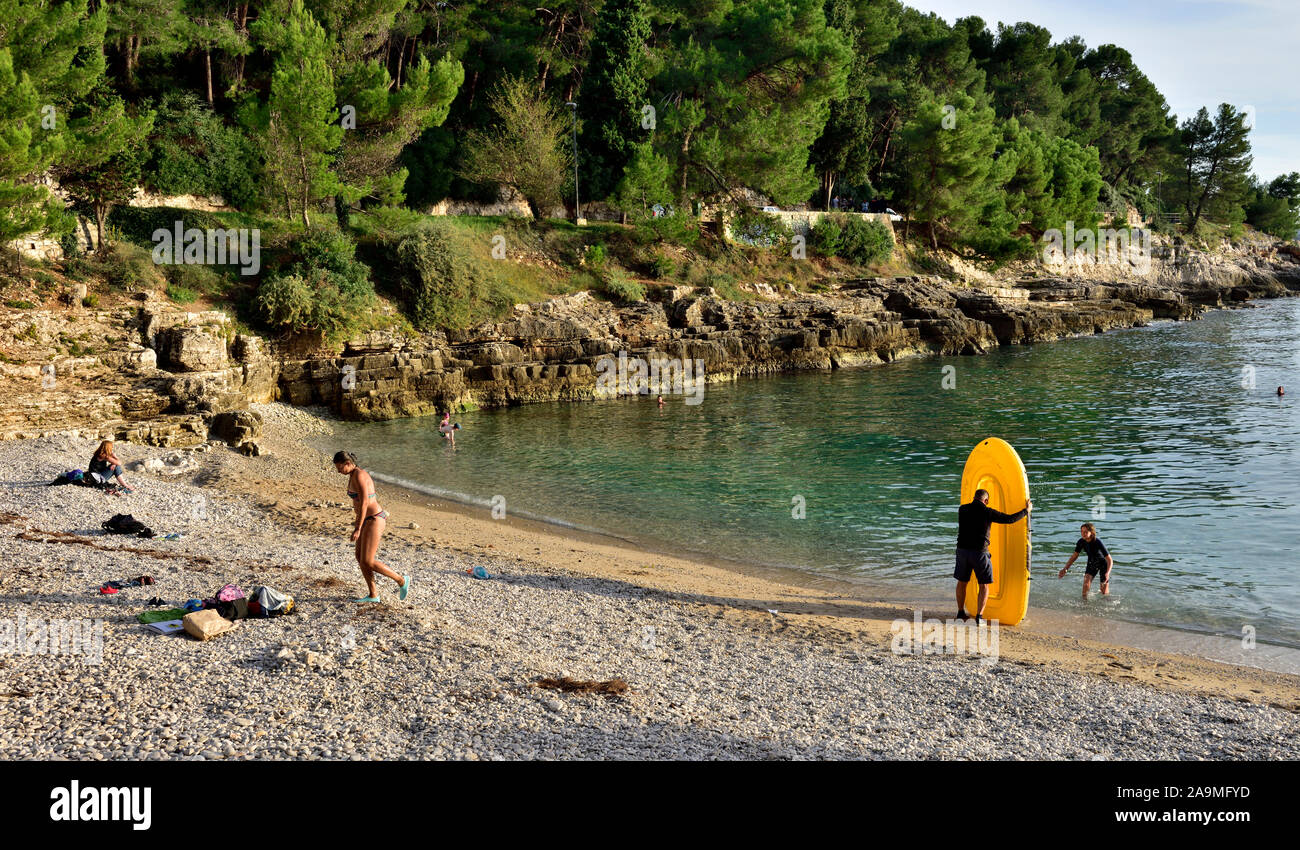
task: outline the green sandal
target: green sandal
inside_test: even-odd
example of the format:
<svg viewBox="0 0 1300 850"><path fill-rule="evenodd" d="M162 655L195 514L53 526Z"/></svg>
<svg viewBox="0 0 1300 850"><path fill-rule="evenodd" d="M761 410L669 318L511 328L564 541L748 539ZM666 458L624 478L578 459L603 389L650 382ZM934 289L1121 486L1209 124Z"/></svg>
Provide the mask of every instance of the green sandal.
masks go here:
<svg viewBox="0 0 1300 850"><path fill-rule="evenodd" d="M410 576L403 576L404 581L399 590L399 600L405 600L411 583L411 579Z"/></svg>

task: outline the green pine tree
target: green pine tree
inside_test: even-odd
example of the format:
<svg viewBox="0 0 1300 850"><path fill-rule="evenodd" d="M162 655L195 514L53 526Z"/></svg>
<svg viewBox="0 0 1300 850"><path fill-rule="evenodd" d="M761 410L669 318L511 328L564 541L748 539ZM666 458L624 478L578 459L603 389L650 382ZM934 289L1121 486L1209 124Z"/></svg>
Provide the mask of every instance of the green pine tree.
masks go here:
<svg viewBox="0 0 1300 850"><path fill-rule="evenodd" d="M0 246L27 235L69 225L62 202L52 195L41 180L66 148L69 109L104 73L102 47L106 23L104 9L91 13L85 0L54 4L32 0L11 0L0 5Z"/></svg>
<svg viewBox="0 0 1300 850"><path fill-rule="evenodd" d="M268 100L259 117L267 140L267 170L275 186L275 195L283 199L287 218L300 217L304 227L311 227L310 213L323 199L335 197L342 186L332 168L343 133L335 103L334 76L329 64L331 46L326 32L305 8L302 0L293 0L285 17L266 15L254 24L254 34L259 42L277 44Z"/></svg>
<svg viewBox="0 0 1300 850"><path fill-rule="evenodd" d="M1220 221L1242 220L1242 203L1248 195L1248 179L1251 162L1249 135L1250 129L1244 115L1230 104L1223 103L1212 120L1205 107L1180 126L1179 144L1183 159L1183 167L1178 189L1181 195L1185 213L1184 225L1189 233L1195 233L1198 224L1207 211L1213 211Z"/></svg>
<svg viewBox="0 0 1300 850"><path fill-rule="evenodd" d="M578 97L578 111L582 119L580 165L586 185L586 193L594 198L606 198L620 180L637 146L646 139L658 123L654 112L643 112L643 108L650 105L647 95L651 67L648 41L652 36L646 0L611 0L602 6L591 42L588 70Z"/></svg>
<svg viewBox="0 0 1300 850"><path fill-rule="evenodd" d="M62 163L55 171L60 184L76 205L87 211L95 220L98 251L102 255L107 254L108 244L105 238L105 223L113 207L128 200L140 182L143 165L148 153L144 141L152 130L154 118L152 111L130 115L123 100L105 84L91 94L70 116L70 142Z"/></svg>
<svg viewBox="0 0 1300 850"><path fill-rule="evenodd" d="M993 155L999 136L992 109L962 92L954 92L941 99L932 94L924 99L915 117L903 127L900 136L904 202L908 213L908 229L912 220L926 223L930 246L937 251L942 241L970 245L987 242L990 233L1007 234L1011 228L1005 208L998 212L999 221L989 220L988 197L991 186L997 183Z"/></svg>

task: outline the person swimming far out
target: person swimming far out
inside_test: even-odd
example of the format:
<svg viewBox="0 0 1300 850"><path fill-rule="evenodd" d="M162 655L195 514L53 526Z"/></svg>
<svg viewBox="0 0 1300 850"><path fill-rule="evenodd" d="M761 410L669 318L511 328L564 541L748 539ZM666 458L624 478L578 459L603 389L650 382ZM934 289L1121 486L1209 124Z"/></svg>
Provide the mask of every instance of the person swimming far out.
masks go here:
<svg viewBox="0 0 1300 850"><path fill-rule="evenodd" d="M1059 573L1057 578L1063 578L1081 553L1087 552L1087 563L1082 592L1082 598L1087 599L1093 578L1098 575L1102 576L1100 587L1102 595L1109 595L1109 586L1113 560L1107 548L1098 537L1094 523L1088 522L1081 525L1081 537L1077 542L1074 552Z"/></svg>
<svg viewBox="0 0 1300 850"><path fill-rule="evenodd" d="M448 440L454 448L455 442L455 431L462 429L459 423L454 424L450 422L450 410L444 416L439 425L438 429L443 439Z"/></svg>
<svg viewBox="0 0 1300 850"><path fill-rule="evenodd" d="M380 602L373 574L378 573L395 581L399 588L399 599L406 600L411 582L410 576L400 576L377 558L377 551L389 514L377 503L372 476L359 467L356 456L350 452L340 451L332 457L337 473L349 475L348 496L352 499L355 517L354 529L350 538L355 544L355 555L368 589L368 595L354 601L359 602Z"/></svg>
<svg viewBox="0 0 1300 850"><path fill-rule="evenodd" d="M973 572L979 585L977 610L975 614L976 626L980 624L988 597L988 587L993 581L991 556L989 549L991 524L995 522L1001 524L1015 523L1027 515L1032 510L1032 501L1027 500L1025 508L1013 514L1006 514L988 507L990 495L987 490L977 489L971 502L960 506L958 513L959 528L954 575L956 580L957 618L965 622L969 617L965 607L967 586Z"/></svg>

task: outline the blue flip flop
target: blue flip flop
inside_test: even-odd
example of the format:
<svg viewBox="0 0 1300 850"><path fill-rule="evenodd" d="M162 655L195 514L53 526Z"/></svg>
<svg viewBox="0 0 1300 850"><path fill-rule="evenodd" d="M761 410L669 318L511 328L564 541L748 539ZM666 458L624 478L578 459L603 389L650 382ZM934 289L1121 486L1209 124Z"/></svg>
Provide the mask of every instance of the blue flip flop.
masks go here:
<svg viewBox="0 0 1300 850"><path fill-rule="evenodd" d="M378 597L372 596L365 597L354 599L354 602L359 603L365 603L369 602L373 603L377 603L381 601Z"/></svg>
<svg viewBox="0 0 1300 850"><path fill-rule="evenodd" d="M399 600L405 600L411 583L411 579L410 576L403 576L404 581L399 590Z"/></svg>

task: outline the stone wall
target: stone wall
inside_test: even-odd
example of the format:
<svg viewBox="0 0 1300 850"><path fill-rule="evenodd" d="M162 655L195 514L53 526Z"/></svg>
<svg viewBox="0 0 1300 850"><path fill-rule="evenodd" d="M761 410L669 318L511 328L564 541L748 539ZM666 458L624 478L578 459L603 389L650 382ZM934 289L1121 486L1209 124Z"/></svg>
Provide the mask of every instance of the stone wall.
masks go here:
<svg viewBox="0 0 1300 850"><path fill-rule="evenodd" d="M823 217L827 215L842 215L869 221L876 221L884 225L888 230L893 240L897 242L892 220L888 214L878 213L807 211L783 211L770 214L782 219L797 235L808 236L813 226Z"/></svg>

